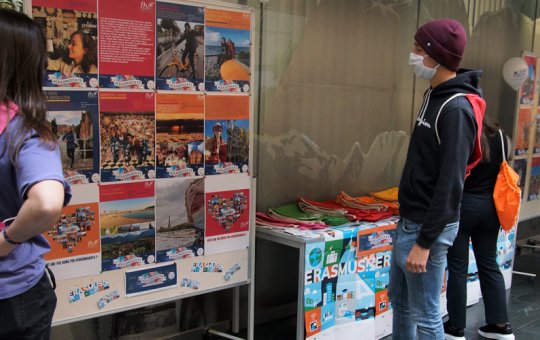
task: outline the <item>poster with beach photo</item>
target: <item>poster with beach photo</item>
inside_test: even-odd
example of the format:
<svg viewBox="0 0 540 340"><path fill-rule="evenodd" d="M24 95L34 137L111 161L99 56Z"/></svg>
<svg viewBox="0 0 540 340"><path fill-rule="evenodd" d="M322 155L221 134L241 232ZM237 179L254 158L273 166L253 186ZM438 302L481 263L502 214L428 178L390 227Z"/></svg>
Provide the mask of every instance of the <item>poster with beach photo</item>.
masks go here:
<svg viewBox="0 0 540 340"><path fill-rule="evenodd" d="M98 184L87 184L72 186L72 198L69 205L63 208L60 217L50 230L43 234L51 246L51 251L45 254L45 260L54 273L55 277L60 280L97 274L101 271L100 230Z"/></svg>
<svg viewBox="0 0 540 340"><path fill-rule="evenodd" d="M163 262L204 255L204 178L200 177L198 178L187 178L161 179L156 181L156 244L157 262Z"/></svg>
<svg viewBox="0 0 540 340"><path fill-rule="evenodd" d="M527 155L529 147L529 142L531 131L533 125L532 118L532 114L533 108L520 106L517 119L516 130L515 137L516 135L515 148L515 155L518 156Z"/></svg>
<svg viewBox="0 0 540 340"><path fill-rule="evenodd" d="M231 174L220 176L211 176L205 177L205 200L204 202L206 214L205 231L205 252L207 255L232 251L246 248L249 244L249 216L250 210L249 206L250 194L250 177L246 174Z"/></svg>
<svg viewBox="0 0 540 340"><path fill-rule="evenodd" d="M101 88L130 89L142 90L146 89L155 90L154 66L155 54L155 0L134 1L130 0L98 0L99 10L99 58L99 84Z"/></svg>
<svg viewBox="0 0 540 340"><path fill-rule="evenodd" d="M155 262L155 210L154 181L142 181L137 182L100 185L100 207L102 262L102 271L138 266Z"/></svg>
<svg viewBox="0 0 540 340"><path fill-rule="evenodd" d="M205 110L205 175L216 175L236 173L247 173L249 161L249 96L221 95L220 94L206 95Z"/></svg>
<svg viewBox="0 0 540 340"><path fill-rule="evenodd" d="M206 22L205 41L205 87L207 91L246 93L250 91L251 62L251 21L249 12L240 12L207 8L205 18Z"/></svg>
<svg viewBox="0 0 540 340"><path fill-rule="evenodd" d="M156 39L156 75L157 89L163 90L186 91L204 91L204 8L167 2L157 2Z"/></svg>
<svg viewBox="0 0 540 340"><path fill-rule="evenodd" d="M97 0L80 0L76 1L64 0L32 0L32 16L43 28L46 37L48 60L47 70L43 84L45 87L98 88L98 60L97 41L98 37L97 20Z"/></svg>
<svg viewBox="0 0 540 340"><path fill-rule="evenodd" d="M201 94L173 94L157 93L156 98L156 159L157 163L156 170L157 178L200 176L204 175L204 106L205 96Z"/></svg>
<svg viewBox="0 0 540 340"><path fill-rule="evenodd" d="M47 102L47 118L56 137L60 148L61 157L65 178L71 185L93 183L99 182L99 140L98 117L98 91L45 91Z"/></svg>
<svg viewBox="0 0 540 340"><path fill-rule="evenodd" d="M100 158L101 178L103 182L108 182L138 180L155 178L155 139L154 92L110 92L100 91L100 124L99 128L101 141L100 148Z"/></svg>
<svg viewBox="0 0 540 340"><path fill-rule="evenodd" d="M531 160L531 167L529 183L527 201L538 200L540 199L540 157L533 157Z"/></svg>

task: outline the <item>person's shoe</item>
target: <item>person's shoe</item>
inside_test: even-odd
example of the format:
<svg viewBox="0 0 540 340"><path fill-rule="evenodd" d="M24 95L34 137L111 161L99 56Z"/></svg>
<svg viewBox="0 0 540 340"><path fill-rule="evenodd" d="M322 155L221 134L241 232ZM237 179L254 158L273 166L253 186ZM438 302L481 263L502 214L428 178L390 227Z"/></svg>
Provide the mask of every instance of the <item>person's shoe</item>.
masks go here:
<svg viewBox="0 0 540 340"><path fill-rule="evenodd" d="M447 321L442 325L444 326L445 340L466 340L465 336L464 335L464 329L455 328L449 324L449 321Z"/></svg>
<svg viewBox="0 0 540 340"><path fill-rule="evenodd" d="M488 339L509 340L514 340L515 337L512 331L512 327L508 324L503 327L500 327L495 324L488 324L478 329L478 334Z"/></svg>

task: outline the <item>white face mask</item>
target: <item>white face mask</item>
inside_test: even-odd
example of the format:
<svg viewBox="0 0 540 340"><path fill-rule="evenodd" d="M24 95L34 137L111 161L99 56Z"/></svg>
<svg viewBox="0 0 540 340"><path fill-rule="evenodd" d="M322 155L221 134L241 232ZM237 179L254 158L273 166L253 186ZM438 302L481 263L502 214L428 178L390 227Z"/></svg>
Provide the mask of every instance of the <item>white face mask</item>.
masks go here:
<svg viewBox="0 0 540 340"><path fill-rule="evenodd" d="M414 53L410 53L409 63L414 69L415 74L419 78L427 80L431 80L435 75L440 64L434 68L430 68L424 65L423 61L426 56L419 55Z"/></svg>

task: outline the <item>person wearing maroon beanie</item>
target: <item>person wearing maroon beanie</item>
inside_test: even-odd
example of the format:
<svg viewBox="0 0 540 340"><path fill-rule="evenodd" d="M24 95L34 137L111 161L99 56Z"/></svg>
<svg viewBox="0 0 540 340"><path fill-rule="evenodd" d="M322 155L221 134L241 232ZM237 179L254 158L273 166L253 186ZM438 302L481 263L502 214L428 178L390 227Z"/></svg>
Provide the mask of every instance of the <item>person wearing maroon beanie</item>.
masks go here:
<svg viewBox="0 0 540 340"><path fill-rule="evenodd" d="M410 140L407 156L399 186L400 219L396 232L390 274L389 297L393 307L393 339L415 339L418 333L418 339L443 340L445 336L440 311L440 294L443 284L446 255L458 232L461 201L465 177L481 158L480 143L480 133L485 104L478 86L481 71L459 69L467 42L467 35L462 25L453 19L438 19L427 22L419 28L414 37L414 46L408 61L418 78L429 81L429 87L426 91Z"/></svg>

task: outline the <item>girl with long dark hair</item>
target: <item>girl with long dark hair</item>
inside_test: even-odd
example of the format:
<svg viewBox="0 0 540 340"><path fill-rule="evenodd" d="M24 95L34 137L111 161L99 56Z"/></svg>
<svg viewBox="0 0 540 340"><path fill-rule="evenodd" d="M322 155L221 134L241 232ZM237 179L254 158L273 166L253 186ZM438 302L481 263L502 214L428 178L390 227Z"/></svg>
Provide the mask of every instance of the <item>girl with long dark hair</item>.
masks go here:
<svg viewBox="0 0 540 340"><path fill-rule="evenodd" d="M45 38L41 28L34 21L23 14L10 10L0 9L0 35L2 42L0 53L0 188L0 277L0 319L2 323L0 338L49 339L52 316L56 305L56 296L53 290L51 276L46 271L43 255L51 249L42 233L51 228L60 216L63 205L67 204L71 196L70 189L63 176L60 155L55 136L46 120L45 100L41 82L47 62Z"/></svg>

